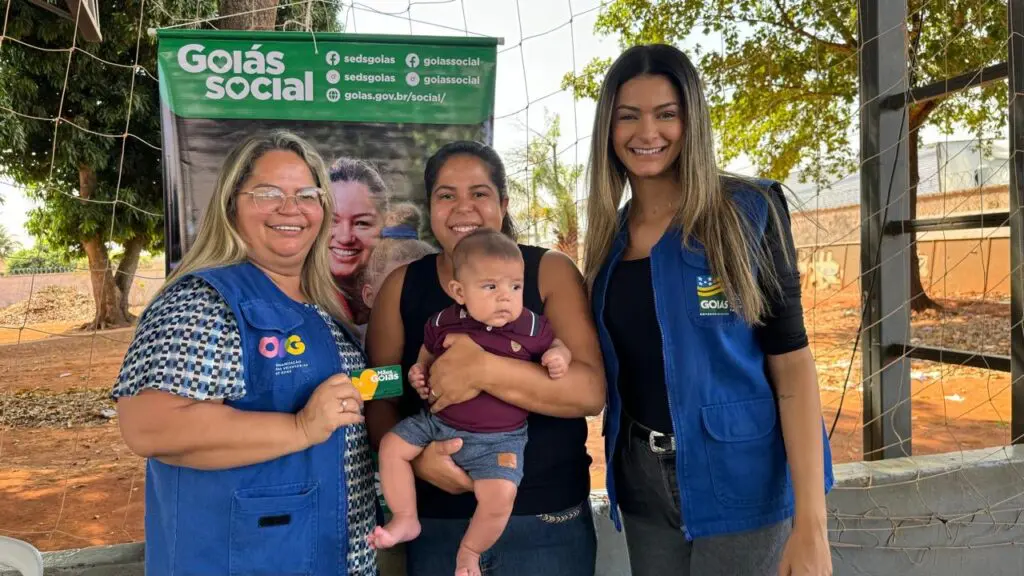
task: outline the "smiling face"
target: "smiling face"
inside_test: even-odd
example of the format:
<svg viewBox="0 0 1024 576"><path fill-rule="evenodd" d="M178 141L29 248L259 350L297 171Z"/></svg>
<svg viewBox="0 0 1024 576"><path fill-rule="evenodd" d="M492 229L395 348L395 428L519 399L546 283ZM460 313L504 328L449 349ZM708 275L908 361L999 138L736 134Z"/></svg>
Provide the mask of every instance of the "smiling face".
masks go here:
<svg viewBox="0 0 1024 576"><path fill-rule="evenodd" d="M306 257L317 235L324 216L322 204L304 206L305 210L300 210L294 198L287 198L278 210L268 213L258 208L250 192L265 187L276 187L289 197L294 196L299 190L316 188L316 182L309 168L300 156L290 151L275 150L266 153L255 161L251 174L241 185L236 200L235 224L238 232L247 245L250 259L262 268L284 273L294 273L301 270Z"/></svg>
<svg viewBox="0 0 1024 576"><path fill-rule="evenodd" d="M651 178L664 176L679 158L683 144L684 130L680 96L672 83L666 77L653 75L641 75L628 80L618 89L612 123L612 143L614 152L633 178Z"/></svg>
<svg viewBox="0 0 1024 576"><path fill-rule="evenodd" d="M480 322L493 327L501 327L517 319L523 311L524 260L480 255L460 267L458 273L458 279L451 281L450 289L456 302L465 306L470 316Z"/></svg>
<svg viewBox="0 0 1024 576"><path fill-rule="evenodd" d="M430 220L433 234L446 253L450 254L460 239L474 230L483 227L500 231L507 204L507 198L502 199L485 163L473 155L456 155L448 159L438 172L430 198Z"/></svg>
<svg viewBox="0 0 1024 576"><path fill-rule="evenodd" d="M358 181L332 182L329 189L333 195L335 205L332 223L332 237L329 245L331 274L336 278L342 280L354 279L365 266L380 238L382 219L366 185Z"/></svg>

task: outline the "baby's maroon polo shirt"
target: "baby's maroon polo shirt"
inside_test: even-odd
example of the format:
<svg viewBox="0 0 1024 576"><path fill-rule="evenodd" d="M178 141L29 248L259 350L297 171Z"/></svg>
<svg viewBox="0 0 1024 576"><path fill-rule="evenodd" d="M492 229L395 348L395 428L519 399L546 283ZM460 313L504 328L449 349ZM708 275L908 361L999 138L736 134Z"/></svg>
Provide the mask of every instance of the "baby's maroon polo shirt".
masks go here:
<svg viewBox="0 0 1024 576"><path fill-rule="evenodd" d="M427 350L436 357L445 351L443 344L447 333L463 333L469 335L481 348L496 355L537 362L552 344L554 335L547 319L525 308L517 319L499 328L491 327L471 317L463 306L456 304L445 309L430 318L425 326L423 343ZM445 408L437 414L446 424L456 429L473 432L498 432L516 430L524 424L528 415L527 411L507 403L482 391L478 396L468 401Z"/></svg>

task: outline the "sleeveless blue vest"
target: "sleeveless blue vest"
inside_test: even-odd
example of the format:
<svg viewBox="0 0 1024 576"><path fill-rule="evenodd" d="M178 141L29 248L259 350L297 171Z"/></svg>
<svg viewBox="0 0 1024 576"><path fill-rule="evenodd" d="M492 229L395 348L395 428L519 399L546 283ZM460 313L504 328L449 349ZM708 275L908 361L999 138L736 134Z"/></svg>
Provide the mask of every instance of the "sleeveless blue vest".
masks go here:
<svg viewBox="0 0 1024 576"><path fill-rule="evenodd" d="M344 429L338 429L325 443L266 462L224 470L209 471L169 465L152 458L147 461L145 521L146 541L146 573L150 576L175 575L339 575L347 573L346 559L348 544ZM284 412L294 414L302 408L317 386L326 378L345 369L330 329L314 308L291 300L260 270L248 262L194 273L212 285L232 310L240 331L246 395L238 401L224 401L239 410Z"/></svg>
<svg viewBox="0 0 1024 576"><path fill-rule="evenodd" d="M675 457L684 534L687 539L754 529L786 519L794 513L794 497L776 402L766 371L766 359L752 330L714 291L709 262L700 243L691 239L690 249L683 248L680 231L670 228L651 250L651 270L656 314L662 335L662 350L670 413L677 446ZM617 385L620 366L603 316L610 274L627 248L628 230L624 220L613 246L593 285L592 306L600 340L608 386L604 431L607 460L606 481L614 524L621 530L615 482L615 449L620 429L622 408ZM747 187L733 191L734 201L758 238L763 237L768 217L768 202L761 192ZM822 421L825 473L822 479L826 493L833 485L830 445ZM760 181L765 188L775 183Z"/></svg>

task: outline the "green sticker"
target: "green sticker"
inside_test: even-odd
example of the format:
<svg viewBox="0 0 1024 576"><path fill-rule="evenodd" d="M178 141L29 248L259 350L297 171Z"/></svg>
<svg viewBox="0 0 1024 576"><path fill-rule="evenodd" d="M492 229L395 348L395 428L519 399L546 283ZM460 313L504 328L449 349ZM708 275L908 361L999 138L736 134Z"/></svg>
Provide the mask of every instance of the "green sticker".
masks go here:
<svg viewBox="0 0 1024 576"><path fill-rule="evenodd" d="M388 366L368 368L350 372L349 375L354 385L360 393L364 401L402 396L403 387L402 368L396 364Z"/></svg>

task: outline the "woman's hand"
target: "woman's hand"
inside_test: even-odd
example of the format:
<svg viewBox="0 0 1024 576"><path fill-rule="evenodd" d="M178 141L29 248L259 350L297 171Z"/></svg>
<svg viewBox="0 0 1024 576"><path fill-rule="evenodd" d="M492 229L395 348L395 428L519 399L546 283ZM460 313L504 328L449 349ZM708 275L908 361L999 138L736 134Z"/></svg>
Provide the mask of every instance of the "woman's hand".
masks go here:
<svg viewBox="0 0 1024 576"><path fill-rule="evenodd" d="M831 554L827 534L827 525L824 520L803 522L798 519L794 521L793 530L785 546L779 569L779 576L832 576Z"/></svg>
<svg viewBox="0 0 1024 576"><path fill-rule="evenodd" d="M486 370L487 360L491 355L480 347L472 338L464 334L448 334L443 344L446 349L431 365L429 373L429 387L433 403L430 409L436 413L451 405L467 401L477 396L482 389L481 376Z"/></svg>
<svg viewBox="0 0 1024 576"><path fill-rule="evenodd" d="M363 403L361 396L346 374L335 374L323 382L316 388L304 407L295 416L296 424L310 446L319 444L327 440L338 427L359 423L363 421L362 411Z"/></svg>
<svg viewBox="0 0 1024 576"><path fill-rule="evenodd" d="M426 446L419 456L411 462L416 476L451 494L458 494L473 491L473 483L469 476L453 462L451 455L462 448L462 439L456 438L442 442L432 442Z"/></svg>

